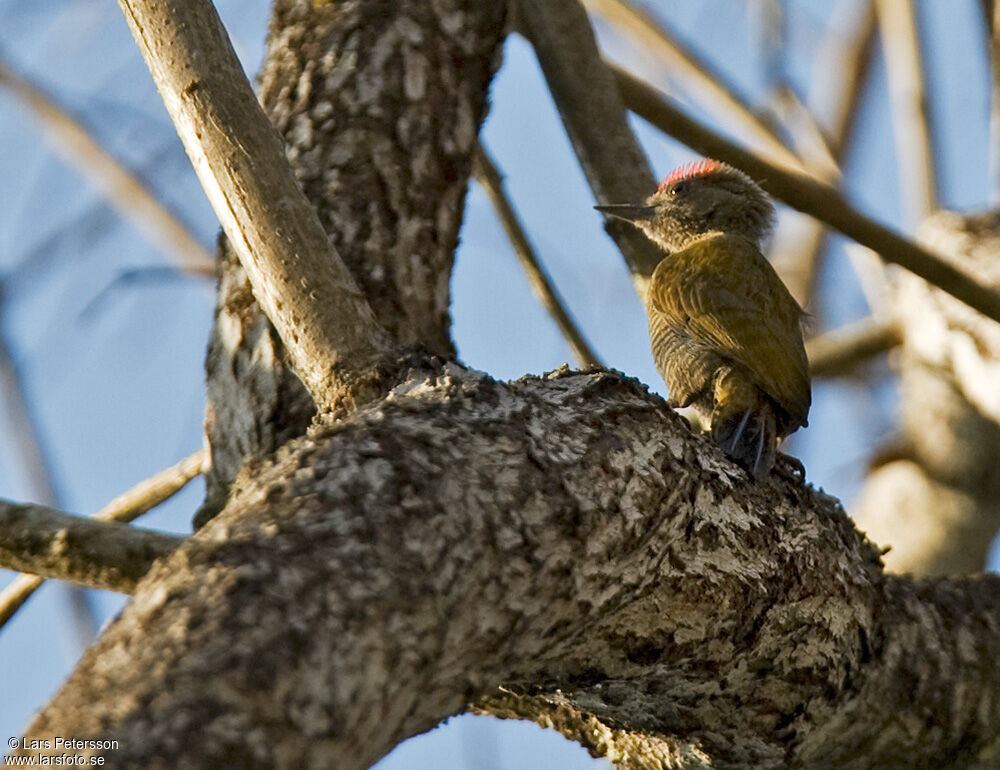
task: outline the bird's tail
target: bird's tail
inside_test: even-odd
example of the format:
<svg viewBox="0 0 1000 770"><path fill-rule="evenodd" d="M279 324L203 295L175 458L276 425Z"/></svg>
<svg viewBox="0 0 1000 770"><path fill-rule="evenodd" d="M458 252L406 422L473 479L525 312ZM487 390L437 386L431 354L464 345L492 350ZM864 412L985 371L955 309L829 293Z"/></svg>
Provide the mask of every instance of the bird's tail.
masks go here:
<svg viewBox="0 0 1000 770"><path fill-rule="evenodd" d="M766 477L774 464L777 450L777 418L773 406L765 396L751 407L715 415L712 420L711 433L714 440L726 454L758 480Z"/></svg>

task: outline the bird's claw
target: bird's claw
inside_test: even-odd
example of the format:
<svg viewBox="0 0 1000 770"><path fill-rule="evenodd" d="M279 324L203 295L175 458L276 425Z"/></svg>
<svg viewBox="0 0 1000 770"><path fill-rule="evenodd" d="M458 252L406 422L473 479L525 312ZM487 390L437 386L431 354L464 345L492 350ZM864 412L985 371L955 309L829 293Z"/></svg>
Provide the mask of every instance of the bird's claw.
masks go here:
<svg viewBox="0 0 1000 770"><path fill-rule="evenodd" d="M781 466L784 471L796 480L804 483L806 474L804 466L800 460L790 455L777 451L775 459L775 467Z"/></svg>

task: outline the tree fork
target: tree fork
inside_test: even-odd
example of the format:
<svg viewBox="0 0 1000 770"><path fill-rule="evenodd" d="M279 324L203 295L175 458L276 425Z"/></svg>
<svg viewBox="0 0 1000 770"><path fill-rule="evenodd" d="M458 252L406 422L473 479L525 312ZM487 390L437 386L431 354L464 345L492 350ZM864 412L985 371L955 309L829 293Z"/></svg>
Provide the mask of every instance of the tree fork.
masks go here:
<svg viewBox="0 0 1000 770"><path fill-rule="evenodd" d="M716 768L772 768L817 766L911 767L914 756L936 767L984 764L1000 750L1000 669L1000 577L926 581L884 576L876 548L855 530L836 501L782 474L755 484L638 383L608 372L529 378L507 385L449 364L413 379L341 423L316 429L253 480L223 513L152 570L119 620L101 638L29 731L29 736L117 737L122 747L112 756L118 767L147 767L153 757L169 766L206 766L225 761L260 767L366 767L407 737L431 727L502 684L530 704L517 714L549 723L630 767L650 767L667 755L709 757ZM509 700L495 710L511 716Z"/></svg>

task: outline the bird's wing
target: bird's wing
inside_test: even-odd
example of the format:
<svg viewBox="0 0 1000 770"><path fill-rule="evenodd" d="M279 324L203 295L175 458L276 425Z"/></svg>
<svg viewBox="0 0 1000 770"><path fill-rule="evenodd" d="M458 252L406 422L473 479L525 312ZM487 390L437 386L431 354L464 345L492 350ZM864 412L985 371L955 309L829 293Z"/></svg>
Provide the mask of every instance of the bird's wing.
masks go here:
<svg viewBox="0 0 1000 770"><path fill-rule="evenodd" d="M661 261L650 284L648 303L650 312L660 312L698 343L744 366L755 376L758 385L795 419L805 422L811 400L807 362L800 327L802 310L764 257L752 242L741 236L718 234L700 240Z"/></svg>

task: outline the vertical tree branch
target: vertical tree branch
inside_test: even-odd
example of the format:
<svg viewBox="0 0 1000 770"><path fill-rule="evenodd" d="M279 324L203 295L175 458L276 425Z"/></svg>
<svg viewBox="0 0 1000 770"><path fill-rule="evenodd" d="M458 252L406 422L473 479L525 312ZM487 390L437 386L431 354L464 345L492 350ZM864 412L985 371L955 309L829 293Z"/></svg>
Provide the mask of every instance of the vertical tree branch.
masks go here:
<svg viewBox="0 0 1000 770"><path fill-rule="evenodd" d="M838 42L827 40L818 58L817 71L827 74L832 71L840 72L840 76L836 83L836 94L822 100L833 107L827 144L838 174L824 180L833 183L839 182L839 171L856 123L862 96L869 80L869 73L875 47L876 17L872 0L865 0L865 6L855 32L845 51ZM804 307L811 308L828 240L826 230L817 222L810 222L806 231L799 239L772 255L772 260L792 294ZM856 0L848 0L852 14L856 9Z"/></svg>
<svg viewBox="0 0 1000 770"><path fill-rule="evenodd" d="M483 187L494 206L498 216L535 294L554 320L581 366L601 366L600 361L580 331L539 260L503 188L502 176L483 146L478 144L473 161L473 174Z"/></svg>
<svg viewBox="0 0 1000 770"><path fill-rule="evenodd" d="M884 559L891 570L924 574L964 574L983 571L991 544L1000 528L1000 477L995 470L1000 443L1000 325L973 312L926 282L901 272L890 283L889 303L899 324L902 343L892 363L899 376L898 434L892 444L882 451L851 511L858 525L883 544L893 546ZM968 215L940 210L920 227L920 238L984 280L1000 286L1000 214L994 211Z"/></svg>
<svg viewBox="0 0 1000 770"><path fill-rule="evenodd" d="M906 216L912 227L921 222L937 208L937 200L934 151L931 134L928 99L925 87L916 11L914 0L876 0L879 22L880 35L885 53L897 155L899 182Z"/></svg>
<svg viewBox="0 0 1000 770"><path fill-rule="evenodd" d="M54 479L50 460L44 451L41 433L26 392L20 369L11 357L6 341L5 325L0 312L0 401L2 405L12 442L16 446L27 483L29 497L36 502L53 507L61 507L61 499ZM81 649L86 647L95 637L99 624L94 610L85 592L74 586L66 586L65 590L71 616L71 625ZM3 287L0 285L0 311L3 303ZM0 606L0 628L4 622Z"/></svg>
<svg viewBox="0 0 1000 770"><path fill-rule="evenodd" d="M1000 4L993 0L983 0L983 4L989 51L991 76L990 146L989 157L991 177L990 182L991 198L994 204L1000 203Z"/></svg>
<svg viewBox="0 0 1000 770"><path fill-rule="evenodd" d="M168 4L151 0L119 0L128 24L227 236L249 276L256 297L275 326L303 382L319 405L337 405L346 395L339 379L366 370L389 351L390 343L346 267L333 250L324 231L287 164L282 143L264 115L241 68L219 18L209 0L177 0Z"/></svg>

